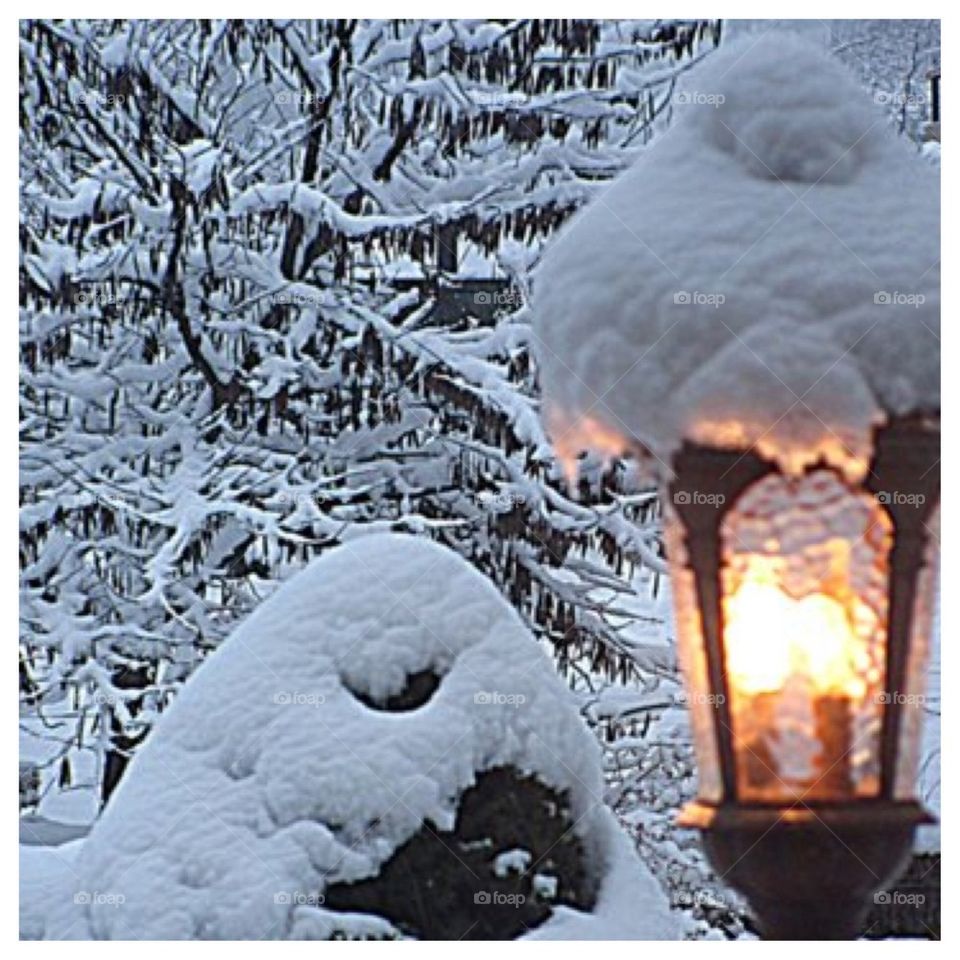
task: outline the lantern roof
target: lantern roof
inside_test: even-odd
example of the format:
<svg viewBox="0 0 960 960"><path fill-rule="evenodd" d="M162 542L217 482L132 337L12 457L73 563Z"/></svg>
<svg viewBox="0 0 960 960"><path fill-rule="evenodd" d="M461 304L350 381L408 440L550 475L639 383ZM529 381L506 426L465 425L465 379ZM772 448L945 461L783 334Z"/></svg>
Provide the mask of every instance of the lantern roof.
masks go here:
<svg viewBox="0 0 960 960"><path fill-rule="evenodd" d="M856 478L867 468L874 428L891 416L939 411L939 175L891 125L886 112L840 62L812 42L782 33L730 43L690 72L676 95L673 123L643 151L637 162L578 215L549 247L535 277L533 299L536 341L551 433L561 455L591 448L607 453L638 445L649 451L655 474L668 472L672 454L684 440L756 451L793 472L822 458Z"/></svg>

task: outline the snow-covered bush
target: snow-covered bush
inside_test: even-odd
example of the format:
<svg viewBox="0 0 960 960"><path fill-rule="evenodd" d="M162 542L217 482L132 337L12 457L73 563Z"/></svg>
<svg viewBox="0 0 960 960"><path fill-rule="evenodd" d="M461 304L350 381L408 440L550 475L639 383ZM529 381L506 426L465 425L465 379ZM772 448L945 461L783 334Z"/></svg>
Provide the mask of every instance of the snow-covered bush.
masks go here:
<svg viewBox="0 0 960 960"><path fill-rule="evenodd" d="M587 923L597 936L613 935L627 919L609 914L626 878L636 903L632 936L671 936L676 932L665 899L604 806L598 747L554 668L495 588L452 551L406 534L367 537L332 551L287 583L255 611L191 678L134 760L51 903L25 905L24 930L49 937L146 938L317 938L416 934L416 917L344 912L326 904L373 903L362 886L399 858L419 852L418 889L428 891L432 874L442 880L435 849L423 860L423 831L429 828L449 859L464 857L484 872L436 896L466 898L450 921L473 915L487 933L486 906L501 910L508 895L531 926L553 915L567 925ZM440 680L423 702L387 708L413 677L429 671Z"/></svg>

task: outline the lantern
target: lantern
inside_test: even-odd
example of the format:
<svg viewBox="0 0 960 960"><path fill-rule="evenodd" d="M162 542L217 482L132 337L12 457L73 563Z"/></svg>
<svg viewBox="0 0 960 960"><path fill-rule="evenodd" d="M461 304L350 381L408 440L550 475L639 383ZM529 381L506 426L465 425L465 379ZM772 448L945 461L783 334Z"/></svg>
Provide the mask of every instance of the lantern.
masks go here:
<svg viewBox="0 0 960 960"><path fill-rule="evenodd" d="M721 876L748 897L764 936L773 939L840 939L857 937L874 892L898 874L910 852L915 825L928 819L915 799L925 662L933 596L932 531L939 497L939 431L933 421L894 420L876 433L873 460L860 483L822 462L791 475L754 453L685 444L675 457L667 540L674 585L679 650L686 677L699 770L699 798L682 812L680 824L701 829L707 854Z"/></svg>
<svg viewBox="0 0 960 960"><path fill-rule="evenodd" d="M705 849L722 877L747 895L767 938L855 937L871 898L901 867L923 814L914 797L932 575L928 556L939 488L939 180L888 128L854 76L818 45L777 32L766 43L750 37L724 46L689 75L672 127L551 243L537 268L531 300L544 405L558 453L636 451L639 471L669 479L667 548L699 770L699 795L681 822L703 830Z"/></svg>

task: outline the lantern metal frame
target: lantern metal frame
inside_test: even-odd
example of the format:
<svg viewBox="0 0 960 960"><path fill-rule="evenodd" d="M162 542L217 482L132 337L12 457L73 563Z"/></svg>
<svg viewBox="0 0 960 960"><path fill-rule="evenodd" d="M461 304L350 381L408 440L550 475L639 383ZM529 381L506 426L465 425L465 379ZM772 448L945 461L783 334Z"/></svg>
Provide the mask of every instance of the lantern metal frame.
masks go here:
<svg viewBox="0 0 960 960"><path fill-rule="evenodd" d="M738 792L729 690L725 667L721 573L722 523L744 491L779 468L752 451L730 451L688 443L676 454L670 500L682 530L688 566L693 578L709 691L713 712L713 733L721 787L720 800L699 798L681 813L679 825L700 829L709 859L723 878L746 896L766 939L856 939L875 892L899 874L910 854L915 826L931 819L915 800L895 796L904 705L896 693L905 689L919 576L926 559L930 519L939 501L940 437L938 423L918 417L894 420L876 432L873 460L860 489L876 496L892 523L893 541L889 558L885 690L880 738L880 782L877 796L838 801L801 799L780 804L743 801ZM713 496L686 496L692 490ZM906 496L879 496L893 490ZM809 470L825 468L820 462Z"/></svg>

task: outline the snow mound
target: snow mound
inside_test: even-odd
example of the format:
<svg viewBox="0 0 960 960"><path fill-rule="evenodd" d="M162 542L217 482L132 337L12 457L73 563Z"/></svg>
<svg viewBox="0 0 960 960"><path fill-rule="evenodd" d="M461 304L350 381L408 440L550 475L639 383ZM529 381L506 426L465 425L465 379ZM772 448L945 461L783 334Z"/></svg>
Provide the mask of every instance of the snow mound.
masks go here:
<svg viewBox="0 0 960 960"><path fill-rule="evenodd" d="M548 659L492 585L452 552L425 540L396 534L360 538L321 557L267 600L189 680L132 764L83 848L64 904L41 932L32 921L31 934L56 937L276 939L395 933L383 918L324 910L324 888L369 878L426 822L452 829L459 796L485 771L508 764L537 776L550 788L566 791L598 893L597 923L609 916L611 875L625 871L620 832L603 806L599 750ZM636 859L633 874L646 879L645 909L634 924L637 935L670 936L676 933L665 899ZM385 708L403 694L409 678L428 671L441 679L422 704Z"/></svg>
<svg viewBox="0 0 960 960"><path fill-rule="evenodd" d="M565 457L588 448L609 454L639 445L652 453L661 476L684 438L720 446L752 447L794 472L821 458L858 477L870 459L873 429L889 416L939 410L939 174L889 127L882 110L832 56L794 36L779 34L763 39L748 38L724 47L687 75L685 88L677 92L674 124L644 152L639 161L562 230L535 275L532 307L549 422L556 448Z"/></svg>

